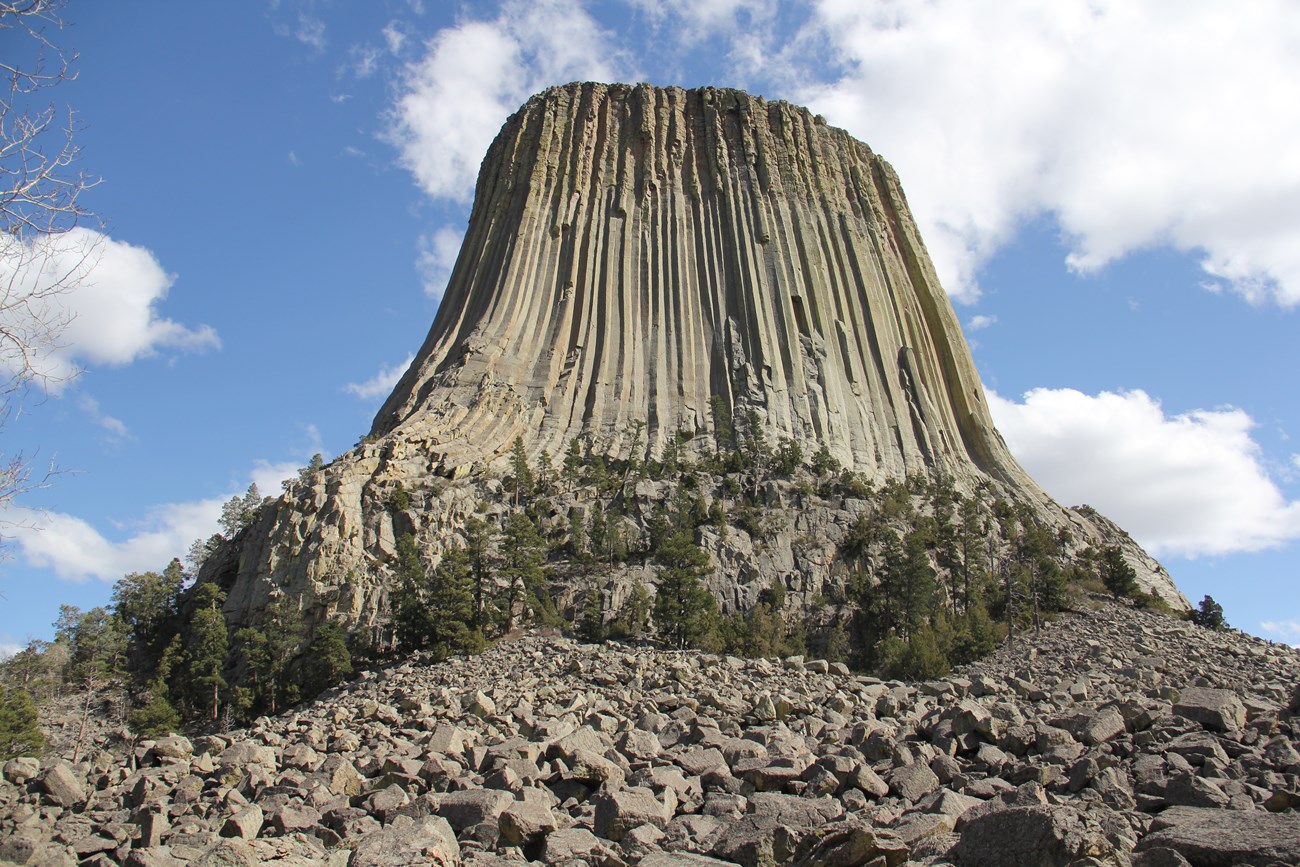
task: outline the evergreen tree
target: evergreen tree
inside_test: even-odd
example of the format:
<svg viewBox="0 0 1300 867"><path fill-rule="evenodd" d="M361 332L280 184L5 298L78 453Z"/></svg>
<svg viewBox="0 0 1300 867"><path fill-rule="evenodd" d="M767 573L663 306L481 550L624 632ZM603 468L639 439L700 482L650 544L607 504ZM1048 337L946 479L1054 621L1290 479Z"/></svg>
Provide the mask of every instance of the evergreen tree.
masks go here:
<svg viewBox="0 0 1300 867"><path fill-rule="evenodd" d="M44 736L39 726L37 710L30 694L21 688L0 686L0 761L6 761L20 756L39 757L45 745Z"/></svg>
<svg viewBox="0 0 1300 867"><path fill-rule="evenodd" d="M225 593L216 584L204 583L195 588L193 614L186 632L184 666L186 680L192 694L194 706L214 722L218 719L221 706L221 693L228 685L223 676L229 641L227 627L221 608L225 600Z"/></svg>
<svg viewBox="0 0 1300 867"><path fill-rule="evenodd" d="M94 699L103 692L120 688L125 681L127 640L125 630L120 620L105 608L98 607L84 613L72 606L63 605L56 627L56 641L65 645L69 651L67 678L82 690L84 698L74 753L74 761L79 756Z"/></svg>
<svg viewBox="0 0 1300 867"><path fill-rule="evenodd" d="M562 464L561 476L566 484L566 489L572 491L581 480L584 460L580 441L576 437L571 439Z"/></svg>
<svg viewBox="0 0 1300 867"><path fill-rule="evenodd" d="M474 602L472 561L466 550L459 547L451 547L445 551L441 560L432 573L428 591L428 604L430 611L427 641L438 660L454 654L468 653L481 647L482 639L471 626Z"/></svg>
<svg viewBox="0 0 1300 867"><path fill-rule="evenodd" d="M1193 623L1211 630L1222 631L1229 628L1221 605L1210 596L1206 594L1199 604L1198 608L1192 611L1190 617Z"/></svg>
<svg viewBox="0 0 1300 867"><path fill-rule="evenodd" d="M594 584L586 591L581 616L579 622L579 633L583 640L592 643L600 643L606 640L607 632L604 620L604 605L603 594L599 587Z"/></svg>
<svg viewBox="0 0 1300 867"><path fill-rule="evenodd" d="M180 595L186 579L183 567L178 559L173 559L162 572L131 573L125 576L114 585L112 596L113 613L120 623L128 644L129 667L142 677L153 672L166 645L174 633Z"/></svg>
<svg viewBox="0 0 1300 867"><path fill-rule="evenodd" d="M710 408L713 425L713 433L715 449L715 455L720 464L724 462L724 456L732 452L735 446L734 434L731 422L731 414L727 403L721 395L713 395L710 399Z"/></svg>
<svg viewBox="0 0 1300 867"><path fill-rule="evenodd" d="M253 521L262 502L262 497L257 487L256 483L252 483L242 497L234 496L224 504L219 521L224 535L227 539L232 539Z"/></svg>
<svg viewBox="0 0 1300 867"><path fill-rule="evenodd" d="M336 621L326 621L318 626L309 646L306 658L304 685L308 694L314 695L339 683L352 673L352 660L344 627Z"/></svg>
<svg viewBox="0 0 1300 867"><path fill-rule="evenodd" d="M951 656L953 663L960 665L969 663L979 659L994 651L997 646L997 637L993 622L980 598L976 597L967 605L966 609L957 621Z"/></svg>
<svg viewBox="0 0 1300 867"><path fill-rule="evenodd" d="M516 507L534 492L534 476L529 464L522 437L516 437L512 446L510 461L513 483L514 503Z"/></svg>
<svg viewBox="0 0 1300 867"><path fill-rule="evenodd" d="M483 633L491 619L486 612L486 607L489 603L488 585L492 578L491 537L487 524L479 518L470 518L466 523L463 531L466 542L465 547L470 567L472 585L473 607L470 625L476 632Z"/></svg>
<svg viewBox="0 0 1300 867"><path fill-rule="evenodd" d="M617 640L639 637L647 629L651 605L651 597L644 583L638 577L631 593L620 609L617 616L608 631L608 637Z"/></svg>
<svg viewBox="0 0 1300 867"><path fill-rule="evenodd" d="M498 573L507 585L507 629L513 628L513 609L518 600L522 599L527 608L531 608L537 622L554 626L560 619L551 596L544 567L545 544L532 520L525 513L519 512L510 516L503 530L500 544L501 560Z"/></svg>
<svg viewBox="0 0 1300 867"><path fill-rule="evenodd" d="M892 654L886 665L886 675L893 678L920 680L931 680L941 677L949 671L950 666L946 655L940 645L934 629L928 624L923 624L913 632L908 640L902 643Z"/></svg>
<svg viewBox="0 0 1300 867"><path fill-rule="evenodd" d="M147 699L142 706L132 711L129 717L129 726L134 733L143 739L156 739L178 731L181 727L181 719L179 713L171 702L165 681L161 676L151 682L147 690Z"/></svg>
<svg viewBox="0 0 1300 867"><path fill-rule="evenodd" d="M839 461L833 456L825 444L821 444L812 459L812 471L817 478L838 474L841 468Z"/></svg>
<svg viewBox="0 0 1300 867"><path fill-rule="evenodd" d="M775 456L775 468L777 473L784 477L791 477L802 467L803 459L803 453L800 444L792 438L784 437L779 441Z"/></svg>
<svg viewBox="0 0 1300 867"><path fill-rule="evenodd" d="M716 609L716 602L702 579L712 571L707 553L697 545L688 531L680 530L667 538L659 547L656 558L660 566L654 611L656 626L660 634L673 646L683 648L695 645L705 638L711 626Z"/></svg>
<svg viewBox="0 0 1300 867"><path fill-rule="evenodd" d="M221 533L214 533L206 539L196 539L191 545L186 554L186 560L191 568L191 574L196 576L213 553L218 550L225 540Z"/></svg>
<svg viewBox="0 0 1300 867"><path fill-rule="evenodd" d="M1136 572L1124 557L1121 549L1117 546L1109 546L1102 549L1101 554L1101 577L1107 589L1116 597L1133 597L1138 591L1138 586L1136 578Z"/></svg>

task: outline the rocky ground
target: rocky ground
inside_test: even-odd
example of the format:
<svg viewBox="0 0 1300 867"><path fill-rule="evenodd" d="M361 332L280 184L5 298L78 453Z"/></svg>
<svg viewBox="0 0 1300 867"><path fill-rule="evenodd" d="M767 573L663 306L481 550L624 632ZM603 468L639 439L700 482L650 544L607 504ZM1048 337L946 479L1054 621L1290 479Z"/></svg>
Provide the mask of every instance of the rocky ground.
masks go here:
<svg viewBox="0 0 1300 867"><path fill-rule="evenodd" d="M939 681L905 684L855 675L818 659L748 660L616 645L594 646L536 634L500 644L479 657L430 666L419 660L379 671L249 729L191 739L175 736L81 762L20 759L5 764L0 789L0 859L22 864L180 864L493 865L533 863L598 867L703 867L707 865L1090 864L1300 864L1300 652L1235 633L1212 633L1172 618L1097 601L977 665Z"/></svg>

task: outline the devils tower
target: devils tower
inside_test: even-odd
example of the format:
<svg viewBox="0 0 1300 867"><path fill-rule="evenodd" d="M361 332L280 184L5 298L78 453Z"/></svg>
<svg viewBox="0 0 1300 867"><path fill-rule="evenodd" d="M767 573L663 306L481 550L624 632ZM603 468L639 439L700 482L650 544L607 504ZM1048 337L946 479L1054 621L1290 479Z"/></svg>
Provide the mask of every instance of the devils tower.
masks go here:
<svg viewBox="0 0 1300 867"><path fill-rule="evenodd" d="M447 473L503 453L519 435L531 452L562 452L573 436L605 436L615 451L633 447L619 436L635 418L646 421L650 449L657 452L675 430L702 434L711 426L710 401L719 396L736 416L755 408L774 437L791 436L811 451L824 444L842 462L879 478L915 472L979 473L1020 486L1027 481L994 430L971 358L891 167L866 146L803 109L729 90L584 85L555 88L535 97L508 121L484 159L469 229L437 319L422 349L376 418L371 435L426 439Z"/></svg>
<svg viewBox="0 0 1300 867"><path fill-rule="evenodd" d="M1068 533L1075 546L1119 544L1142 585L1178 608L1187 605L1162 568L1113 525L1091 512L1063 509L1042 492L1013 459L996 430L957 318L938 280L893 169L870 148L803 108L721 88L682 89L584 83L552 88L532 98L507 121L483 160L466 237L429 335L359 446L298 483L205 566L201 577L228 588L227 617L252 620L274 593L294 593L317 618L338 617L357 627L382 630L397 538L408 535L433 559L474 514L500 520L508 452L517 440L531 460L558 458L575 443L614 461L652 461L674 442L699 453L716 437L719 418L759 420L769 441L790 443L807 456L821 450L870 483L921 476L1025 504L1040 522ZM838 547L859 507L846 498L809 505L774 488L766 498L783 510L785 532L703 535L715 566L709 586L725 607L745 608L769 579L784 582L799 604L810 604L832 585ZM620 507L655 490L619 493ZM636 502L631 503L627 533L638 533ZM626 594L628 581L613 581L613 602Z"/></svg>

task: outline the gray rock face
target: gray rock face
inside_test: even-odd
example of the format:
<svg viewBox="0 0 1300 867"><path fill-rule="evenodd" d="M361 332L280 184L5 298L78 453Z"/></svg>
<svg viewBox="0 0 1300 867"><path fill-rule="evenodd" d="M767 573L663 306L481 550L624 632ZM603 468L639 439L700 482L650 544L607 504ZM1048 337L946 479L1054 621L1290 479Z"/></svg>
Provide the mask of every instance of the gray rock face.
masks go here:
<svg viewBox="0 0 1300 867"><path fill-rule="evenodd" d="M496 479L517 436L531 457L560 456L575 436L616 457L657 456L678 432L688 435L687 450L708 448L716 400L736 419L754 411L771 442L787 436L809 457L822 447L872 481L939 473L966 492L986 483L1010 500L1028 503L1047 525L1068 530L1079 546L1121 544L1141 583L1179 609L1190 607L1161 567L1105 518L1060 508L1018 467L995 428L958 320L936 276L892 168L869 148L802 108L729 90L586 84L555 87L533 98L508 120L484 160L466 238L429 336L374 421L370 437L314 477L295 484L236 541L213 556L201 575L230 589L225 611L232 622L255 622L273 591L300 597L312 620L335 615L356 630L384 625L395 538L410 532L431 555L456 542L466 519L502 492ZM788 526L756 540L741 534L703 539L717 566L713 588L726 610L753 607L757 591L779 577L793 590L792 607L835 594L827 587L836 545L856 515L849 504L802 504ZM389 497L400 482L412 501L406 510L389 509Z"/></svg>
<svg viewBox="0 0 1300 867"><path fill-rule="evenodd" d="M1138 851L1163 848L1173 849L1193 864L1209 867L1238 864L1300 864L1300 813L1274 814L1258 811L1246 812L1188 807L1180 807L1164 812L1157 820L1157 829L1138 844Z"/></svg>

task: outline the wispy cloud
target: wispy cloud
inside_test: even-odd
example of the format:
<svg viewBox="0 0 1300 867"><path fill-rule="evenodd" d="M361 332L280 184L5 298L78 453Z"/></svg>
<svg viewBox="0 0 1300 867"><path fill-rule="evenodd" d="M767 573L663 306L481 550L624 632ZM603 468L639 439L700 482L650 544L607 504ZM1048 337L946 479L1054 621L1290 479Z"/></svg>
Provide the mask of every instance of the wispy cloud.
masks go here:
<svg viewBox="0 0 1300 867"><path fill-rule="evenodd" d="M976 315L970 319L967 325L968 330L973 332L985 329L997 323L998 319L996 315Z"/></svg>
<svg viewBox="0 0 1300 867"><path fill-rule="evenodd" d="M417 260L417 268L420 273L425 293L432 298L438 299L442 297L462 244L464 235L463 231L457 227L443 226L430 235L422 237L419 242L419 254Z"/></svg>
<svg viewBox="0 0 1300 867"><path fill-rule="evenodd" d="M1265 621L1260 624L1260 629L1262 633L1284 643L1300 647L1300 617L1287 620L1275 620Z"/></svg>
<svg viewBox="0 0 1300 867"><path fill-rule="evenodd" d="M382 367L375 375L361 383L349 383L344 386L345 391L359 398L369 400L378 397L385 397L391 392L414 359L414 355L410 354L402 361L390 367Z"/></svg>

